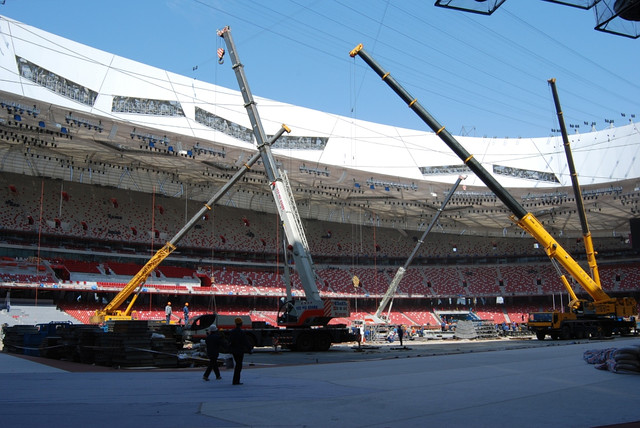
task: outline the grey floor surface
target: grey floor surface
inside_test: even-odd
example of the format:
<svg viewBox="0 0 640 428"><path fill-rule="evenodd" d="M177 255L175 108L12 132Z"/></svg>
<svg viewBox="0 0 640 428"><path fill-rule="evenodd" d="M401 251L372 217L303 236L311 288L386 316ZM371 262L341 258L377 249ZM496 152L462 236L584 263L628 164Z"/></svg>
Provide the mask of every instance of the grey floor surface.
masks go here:
<svg viewBox="0 0 640 428"><path fill-rule="evenodd" d="M222 369L223 381L201 381L201 370L117 370L105 369L74 371L54 367L0 352L0 424L5 427L152 427L156 428L217 427L426 427L591 427L639 422L640 418L640 376L598 370L581 359L585 350L639 343L637 338L632 341L604 343L578 343L559 346L428 356L396 356L370 360L296 365L247 365L242 373L243 386L231 386L231 370Z"/></svg>

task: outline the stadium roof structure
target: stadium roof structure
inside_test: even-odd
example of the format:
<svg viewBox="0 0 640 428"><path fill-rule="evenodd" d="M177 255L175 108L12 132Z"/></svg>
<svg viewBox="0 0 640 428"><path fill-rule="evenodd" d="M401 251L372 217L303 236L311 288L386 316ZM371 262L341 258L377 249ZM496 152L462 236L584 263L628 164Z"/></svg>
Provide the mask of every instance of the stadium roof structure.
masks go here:
<svg viewBox="0 0 640 428"><path fill-rule="evenodd" d="M0 171L162 194L175 197L207 201L256 151L255 141L240 92L165 71L83 45L1 16L0 29L3 39L0 61ZM371 123L254 96L266 133L273 136L285 123L291 130L271 147L280 168L287 173L302 218L416 230L424 229L459 175L467 176L438 221L438 232L492 236L517 236L523 233L509 220L510 212L434 133ZM528 210L536 215L552 234L566 236L582 235L561 135L538 138L483 138L463 136L455 137ZM637 124L631 123L569 136L593 236L628 236L630 218L637 218L640 195L640 134ZM259 161L219 203L265 212L277 212ZM251 58L245 58L248 79L260 70L251 69Z"/></svg>

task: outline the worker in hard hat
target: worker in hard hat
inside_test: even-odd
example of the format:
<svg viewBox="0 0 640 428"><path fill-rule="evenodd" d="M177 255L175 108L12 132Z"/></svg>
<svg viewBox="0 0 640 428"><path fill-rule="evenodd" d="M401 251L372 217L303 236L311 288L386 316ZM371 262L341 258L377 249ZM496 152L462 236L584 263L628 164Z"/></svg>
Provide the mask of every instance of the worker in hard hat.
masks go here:
<svg viewBox="0 0 640 428"><path fill-rule="evenodd" d="M168 301L166 307L165 305L165 310L166 324L170 324L170 319L172 314L172 310L171 303L172 302Z"/></svg>
<svg viewBox="0 0 640 428"><path fill-rule="evenodd" d="M188 323L189 317L189 304L187 301L184 305L183 310L184 319L184 323L185 327Z"/></svg>

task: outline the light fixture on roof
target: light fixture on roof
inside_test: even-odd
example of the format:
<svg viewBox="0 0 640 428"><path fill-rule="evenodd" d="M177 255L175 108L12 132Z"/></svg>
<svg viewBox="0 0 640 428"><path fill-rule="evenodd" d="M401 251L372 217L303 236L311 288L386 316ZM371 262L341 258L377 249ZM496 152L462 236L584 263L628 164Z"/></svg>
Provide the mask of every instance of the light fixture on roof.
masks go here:
<svg viewBox="0 0 640 428"><path fill-rule="evenodd" d="M170 140L166 135L162 136L163 137L148 133L139 133L134 127L130 134L131 139L138 138L138 139L148 143L151 145L159 142L167 146L170 142Z"/></svg>
<svg viewBox="0 0 640 428"><path fill-rule="evenodd" d="M436 6L458 10L486 15L490 15L506 1L504 0L437 0L435 3Z"/></svg>
<svg viewBox="0 0 640 428"><path fill-rule="evenodd" d="M79 126L83 126L89 130L93 129L99 132L103 132L103 127L100 120L96 123L80 117L74 116L70 113L64 117L67 124Z"/></svg>
<svg viewBox="0 0 640 428"><path fill-rule="evenodd" d="M372 190L375 186L384 187L387 191L393 188L400 190L414 190L414 191L418 189L417 185L413 182L410 184L375 179L372 177L366 181Z"/></svg>
<svg viewBox="0 0 640 428"><path fill-rule="evenodd" d="M18 113L22 115L26 112L27 114L32 116L36 118L40 112L36 105L33 105L33 107L27 106L16 102L0 100L0 108L6 108L9 114Z"/></svg>
<svg viewBox="0 0 640 428"><path fill-rule="evenodd" d="M543 0L545 1L558 4L570 6L579 8L584 9L589 9L601 0Z"/></svg>
<svg viewBox="0 0 640 428"><path fill-rule="evenodd" d="M595 6L596 24L595 29L601 31L632 38L640 38L640 0L544 0L549 2L559 4L585 9L590 9ZM486 15L491 15L506 0L436 0L435 6Z"/></svg>
<svg viewBox="0 0 640 428"><path fill-rule="evenodd" d="M299 172L306 173L312 175L324 176L328 177L330 176L330 172L329 171L326 167L323 169L311 167L307 167L304 163L299 168Z"/></svg>
<svg viewBox="0 0 640 428"><path fill-rule="evenodd" d="M601 31L624 36L636 39L640 37L640 0L601 0L595 4L596 18L596 25L595 29Z"/></svg>

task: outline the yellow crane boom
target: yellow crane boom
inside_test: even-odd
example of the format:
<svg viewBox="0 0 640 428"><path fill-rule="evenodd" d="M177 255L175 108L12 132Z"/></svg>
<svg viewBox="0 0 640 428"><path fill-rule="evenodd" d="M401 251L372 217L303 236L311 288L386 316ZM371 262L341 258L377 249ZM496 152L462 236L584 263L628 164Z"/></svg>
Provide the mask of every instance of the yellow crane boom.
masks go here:
<svg viewBox="0 0 640 428"><path fill-rule="evenodd" d="M473 155L469 152L412 96L385 70L365 51L361 43L350 52L351 57L360 56L382 79L435 133L504 204L514 214L510 217L514 223L527 232L541 245L547 255L565 269L593 299L593 304L587 309L598 311L602 314L615 314L620 317L637 316L637 307L635 299L627 297L619 298L612 298L605 293L599 283L595 281L549 233L534 215L526 210L480 163Z"/></svg>

